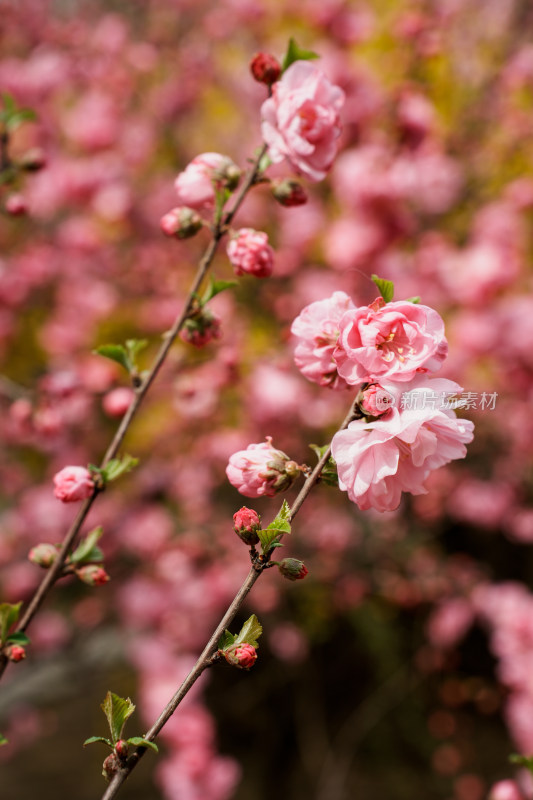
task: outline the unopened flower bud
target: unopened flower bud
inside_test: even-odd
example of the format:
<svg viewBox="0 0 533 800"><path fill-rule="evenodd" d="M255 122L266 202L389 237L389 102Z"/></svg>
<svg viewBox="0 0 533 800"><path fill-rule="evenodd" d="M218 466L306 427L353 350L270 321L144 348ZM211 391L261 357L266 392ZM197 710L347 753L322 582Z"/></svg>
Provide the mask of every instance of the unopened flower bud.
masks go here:
<svg viewBox="0 0 533 800"><path fill-rule="evenodd" d="M43 168L46 164L47 159L43 150L39 146L28 150L22 157L19 162L19 166L26 171L37 171Z"/></svg>
<svg viewBox="0 0 533 800"><path fill-rule="evenodd" d="M31 562L44 568L48 568L57 560L58 550L55 545L48 543L41 543L29 550L28 558Z"/></svg>
<svg viewBox="0 0 533 800"><path fill-rule="evenodd" d="M222 335L220 318L204 306L200 311L191 318L187 319L180 334L180 338L184 341L197 347L202 347L214 339L219 339Z"/></svg>
<svg viewBox="0 0 533 800"><path fill-rule="evenodd" d="M365 416L378 417L389 411L394 404L394 399L393 395L378 384L372 384L358 394L358 403Z"/></svg>
<svg viewBox="0 0 533 800"><path fill-rule="evenodd" d="M5 653L8 659L13 662L18 662L26 658L26 653L24 647L16 644L12 644L5 649Z"/></svg>
<svg viewBox="0 0 533 800"><path fill-rule="evenodd" d="M230 458L226 470L227 477L231 484L237 488L240 493L248 497L272 496L289 488L302 470L300 466L281 451L276 449L272 445L272 437L266 437L266 443L250 444L246 450L236 452Z"/></svg>
<svg viewBox="0 0 533 800"><path fill-rule="evenodd" d="M119 761L116 754L114 752L107 756L103 763L102 774L104 778L108 781L110 781L116 773L119 767Z"/></svg>
<svg viewBox="0 0 533 800"><path fill-rule="evenodd" d="M101 586L108 582L110 578L104 568L95 564L90 564L81 567L75 570L77 577L85 583L91 586Z"/></svg>
<svg viewBox="0 0 533 800"><path fill-rule="evenodd" d="M291 179L285 179L276 181L272 184L272 193L275 199L282 205L286 207L292 207L302 205L307 203L308 198L306 193L302 186L298 181Z"/></svg>
<svg viewBox="0 0 533 800"><path fill-rule="evenodd" d="M63 502L73 502L86 499L93 495L95 488L95 484L91 474L86 468L79 466L67 466L55 475L53 479L55 488L54 491L55 497L59 499Z"/></svg>
<svg viewBox="0 0 533 800"><path fill-rule="evenodd" d="M257 658L257 652L255 647L248 643L234 644L221 652L227 663L233 666L244 669L250 669L254 664Z"/></svg>
<svg viewBox="0 0 533 800"><path fill-rule="evenodd" d="M282 575L289 580L294 581L304 579L308 573L308 570L303 562L299 560L291 558L284 558L278 565L279 570Z"/></svg>
<svg viewBox="0 0 533 800"><path fill-rule="evenodd" d="M27 203L23 195L17 193L15 194L11 194L6 200L5 205L5 209L8 214L12 216L21 216L27 213Z"/></svg>
<svg viewBox="0 0 533 800"><path fill-rule="evenodd" d="M214 180L231 191L234 191L238 186L241 176L241 170L231 159L226 158L222 164L217 168L215 170L213 176Z"/></svg>
<svg viewBox="0 0 533 800"><path fill-rule="evenodd" d="M115 747L115 751L117 755L120 760L125 760L128 755L128 751L129 747L127 742L122 739L117 741Z"/></svg>
<svg viewBox="0 0 533 800"><path fill-rule="evenodd" d="M197 212L190 208L184 206L175 208L170 211L161 218L160 223L161 230L168 236L172 236L178 239L184 239L192 237L204 226L201 218Z"/></svg>
<svg viewBox="0 0 533 800"><path fill-rule="evenodd" d="M278 60L273 56L266 53L260 52L253 57L250 63L250 69L255 80L269 86L278 81L281 75L281 66Z"/></svg>
<svg viewBox="0 0 533 800"><path fill-rule="evenodd" d="M234 531L246 545L253 546L259 542L258 532L261 528L260 518L256 511L243 506L242 508L233 515L234 525Z"/></svg>

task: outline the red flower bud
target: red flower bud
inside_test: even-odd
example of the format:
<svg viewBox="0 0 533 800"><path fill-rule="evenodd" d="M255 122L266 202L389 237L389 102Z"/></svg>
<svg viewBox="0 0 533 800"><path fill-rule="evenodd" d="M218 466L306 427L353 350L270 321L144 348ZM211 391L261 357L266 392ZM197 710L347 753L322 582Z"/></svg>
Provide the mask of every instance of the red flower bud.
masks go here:
<svg viewBox="0 0 533 800"><path fill-rule="evenodd" d="M203 307L200 311L191 318L187 319L180 334L180 338L184 341L197 347L202 347L214 339L219 339L222 335L220 318L207 308Z"/></svg>
<svg viewBox="0 0 533 800"><path fill-rule="evenodd" d="M74 571L78 578L90 586L98 586L103 585L111 579L103 567L95 564L88 564Z"/></svg>
<svg viewBox="0 0 533 800"><path fill-rule="evenodd" d="M260 541L257 533L261 528L260 518L256 511L243 506L242 508L233 515L234 525L234 531L246 545L251 546L256 544Z"/></svg>
<svg viewBox="0 0 533 800"><path fill-rule="evenodd" d="M195 235L203 226L202 220L198 213L192 209L187 207L178 207L173 209L163 216L160 221L161 230L168 236L173 236L179 239L189 238Z"/></svg>
<svg viewBox="0 0 533 800"><path fill-rule="evenodd" d="M125 760L128 755L128 751L129 747L127 742L122 739L117 741L115 747L115 751L117 755L120 760Z"/></svg>
<svg viewBox="0 0 533 800"><path fill-rule="evenodd" d="M266 53L260 52L254 56L250 64L250 69L255 80L270 86L281 78L281 65L275 57Z"/></svg>
<svg viewBox="0 0 533 800"><path fill-rule="evenodd" d="M394 397L386 390L378 384L372 384L359 394L358 400L359 406L365 416L378 417L384 414L390 410L394 404Z"/></svg>
<svg viewBox="0 0 533 800"><path fill-rule="evenodd" d="M8 214L12 216L21 216L27 213L27 203L23 195L17 193L9 196L6 200L5 205L5 209Z"/></svg>
<svg viewBox="0 0 533 800"><path fill-rule="evenodd" d="M302 186L298 181L291 179L286 179L277 181L272 184L272 193L275 199L282 205L286 207L292 207L301 205L307 203L308 198Z"/></svg>
<svg viewBox="0 0 533 800"><path fill-rule="evenodd" d="M26 658L26 653L24 647L14 644L9 646L5 649L5 653L8 659L13 662L18 662Z"/></svg>
<svg viewBox="0 0 533 800"><path fill-rule="evenodd" d="M286 578L293 581L305 578L308 573L308 570L303 562L292 558L284 558L278 565L280 573Z"/></svg>
<svg viewBox="0 0 533 800"><path fill-rule="evenodd" d="M30 550L28 557L31 562L44 568L49 568L55 561L59 552L55 545L47 543L41 543Z"/></svg>
<svg viewBox="0 0 533 800"><path fill-rule="evenodd" d="M103 763L102 775L107 781L111 780L118 770L119 762L116 754L114 752L107 756Z"/></svg>
<svg viewBox="0 0 533 800"><path fill-rule="evenodd" d="M240 644L232 645L221 652L227 663L233 666L244 669L250 669L254 664L257 658L257 652L255 647L248 643L244 643Z"/></svg>

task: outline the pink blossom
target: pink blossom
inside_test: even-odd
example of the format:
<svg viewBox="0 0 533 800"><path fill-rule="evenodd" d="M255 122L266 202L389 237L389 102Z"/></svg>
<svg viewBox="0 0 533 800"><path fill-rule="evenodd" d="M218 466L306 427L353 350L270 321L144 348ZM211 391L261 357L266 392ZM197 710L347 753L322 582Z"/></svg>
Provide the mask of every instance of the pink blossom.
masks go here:
<svg viewBox="0 0 533 800"><path fill-rule="evenodd" d="M107 393L103 398L102 403L103 410L109 417L122 417L126 412L130 406L134 396L133 390L128 387L118 387Z"/></svg>
<svg viewBox="0 0 533 800"><path fill-rule="evenodd" d="M237 275L249 274L259 278L266 278L272 274L274 263L274 251L268 243L267 233L256 231L250 228L244 228L239 230L229 242L227 248L227 254Z"/></svg>
<svg viewBox="0 0 533 800"><path fill-rule="evenodd" d="M248 497L273 496L279 492L288 489L300 471L298 465L285 454L272 446L272 437L267 437L264 443L250 444L246 450L236 452L231 456L226 469L227 477L231 484L237 488L240 493Z"/></svg>
<svg viewBox="0 0 533 800"><path fill-rule="evenodd" d="M523 796L514 780L502 780L493 785L487 800L523 800Z"/></svg>
<svg viewBox="0 0 533 800"><path fill-rule="evenodd" d="M214 209L215 200L215 186L218 181L222 181L225 174L230 170L238 170L229 157L216 153L208 152L195 157L189 164L184 171L179 174L175 182L175 188L178 196L178 200L181 205L194 209L206 211Z"/></svg>
<svg viewBox="0 0 533 800"><path fill-rule="evenodd" d="M438 313L429 307L405 301L386 303L380 298L369 306L347 311L341 319L338 346L334 353L339 373L349 384L356 384L375 379L387 378L396 381L409 381L419 372L435 371L439 369L447 354L448 347L444 332L444 324Z"/></svg>
<svg viewBox="0 0 533 800"><path fill-rule="evenodd" d="M262 135L269 148L269 155L273 162L277 163L287 158L296 171L315 181L322 180L333 163L337 150L337 141L341 130L339 116L344 100L344 93L338 86L334 86L315 65L307 61L296 61L286 71L279 82L272 86L272 96L262 104Z"/></svg>
<svg viewBox="0 0 533 800"><path fill-rule="evenodd" d="M335 434L332 441L332 454L337 463L340 488L363 510L373 508L379 511L392 511L400 504L402 490L418 495L427 493L424 482L431 471L455 459L462 458L466 455L465 444L473 439L473 422L455 418L454 412L431 407L409 408L403 410L392 408L389 413L374 421L356 420L350 423L348 428ZM438 384L450 384L450 391L457 385L443 380ZM427 392L431 391L431 381L428 381ZM419 387L416 391L421 394L425 390Z"/></svg>
<svg viewBox="0 0 533 800"><path fill-rule="evenodd" d="M86 468L78 466L67 466L55 475L53 479L55 488L54 491L55 497L59 499L63 502L72 502L86 499L92 496L95 488L95 485L90 472Z"/></svg>
<svg viewBox="0 0 533 800"><path fill-rule="evenodd" d="M244 669L250 669L254 664L257 658L257 652L255 647L248 643L240 643L242 644L232 645L221 652L228 664Z"/></svg>
<svg viewBox="0 0 533 800"><path fill-rule="evenodd" d="M304 375L310 380L322 386L328 386L335 389L347 387L346 382L339 376L333 356L336 347L339 334L339 323L345 312L356 308L347 293L336 291L330 298L314 302L304 308L292 323L291 332L298 339L295 351L295 363Z"/></svg>

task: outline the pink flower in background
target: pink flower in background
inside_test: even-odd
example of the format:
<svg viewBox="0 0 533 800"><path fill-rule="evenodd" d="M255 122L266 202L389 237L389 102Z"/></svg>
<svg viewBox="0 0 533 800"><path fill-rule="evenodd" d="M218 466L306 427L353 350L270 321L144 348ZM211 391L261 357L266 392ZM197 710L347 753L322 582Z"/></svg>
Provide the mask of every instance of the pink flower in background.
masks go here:
<svg viewBox="0 0 533 800"><path fill-rule="evenodd" d="M307 61L296 61L285 72L280 81L272 86L272 96L262 104L262 132L264 140L269 147L269 156L275 164L287 158L296 171L315 181L323 180L337 153L337 141L341 130L339 113L344 101L344 93L338 86L334 86L315 65Z"/></svg>
<svg viewBox="0 0 533 800"><path fill-rule="evenodd" d="M465 445L473 439L473 422L456 418L454 411L444 411L439 408L419 407L400 411L393 407L389 413L374 421L356 420L350 423L348 428L335 434L332 441L332 454L337 464L340 488L363 510L373 508L379 511L392 511L399 505L403 491L415 494L426 494L424 481L431 471L453 460L464 457L466 453ZM442 380L439 384L450 383L450 392L456 384Z"/></svg>
<svg viewBox="0 0 533 800"><path fill-rule="evenodd" d="M502 780L493 785L487 800L523 800L525 799L514 780Z"/></svg>
<svg viewBox="0 0 533 800"><path fill-rule="evenodd" d="M122 417L128 410L134 398L134 391L128 387L118 387L105 394L102 400L102 406L105 413L111 417Z"/></svg>
<svg viewBox="0 0 533 800"><path fill-rule="evenodd" d="M330 298L314 302L304 308L292 323L291 332L298 339L295 351L295 364L308 379L322 386L328 386L335 389L347 387L346 382L339 376L333 356L339 334L339 326L340 320L345 312L356 308L347 293L337 291Z"/></svg>
<svg viewBox="0 0 533 800"><path fill-rule="evenodd" d="M227 255L235 271L236 275L249 274L259 278L266 278L272 274L274 263L274 253L272 248L268 243L267 233L256 231L250 228L244 228L239 230L229 242L227 248Z"/></svg>
<svg viewBox="0 0 533 800"><path fill-rule="evenodd" d="M67 466L55 475L53 479L55 488L54 491L55 497L59 499L63 502L72 502L87 499L94 493L95 485L90 472L86 468L78 466Z"/></svg>
<svg viewBox="0 0 533 800"><path fill-rule="evenodd" d="M448 347L444 332L444 324L439 314L429 307L405 301L386 303L379 298L369 306L354 309L344 314L340 322L340 333L337 348L333 354L340 374L348 383L353 384L384 378L396 381L410 381L418 372L437 371L447 355Z"/></svg>
<svg viewBox="0 0 533 800"><path fill-rule="evenodd" d="M229 482L242 494L248 497L273 496L279 492L288 489L301 470L296 463L290 460L286 454L272 446L272 437L266 437L266 442L255 444L250 444L246 450L236 452L230 458L226 471Z"/></svg>
<svg viewBox="0 0 533 800"><path fill-rule="evenodd" d="M223 179L224 173L231 167L237 169L229 157L216 153L208 152L195 157L189 164L184 171L179 174L175 182L175 187L178 197L178 202L182 205L194 209L207 211L213 209L215 202L215 182Z"/></svg>

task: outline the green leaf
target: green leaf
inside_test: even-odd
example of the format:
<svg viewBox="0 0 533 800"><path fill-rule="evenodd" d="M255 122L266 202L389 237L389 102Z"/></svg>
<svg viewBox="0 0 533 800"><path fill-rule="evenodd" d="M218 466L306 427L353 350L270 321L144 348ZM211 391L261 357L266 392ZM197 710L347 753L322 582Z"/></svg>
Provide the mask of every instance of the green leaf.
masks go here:
<svg viewBox="0 0 533 800"><path fill-rule="evenodd" d="M7 636L5 644L17 644L22 646L26 646L30 643L30 639L25 633L21 632L15 632Z"/></svg>
<svg viewBox="0 0 533 800"><path fill-rule="evenodd" d="M238 282L233 280L215 280L211 278L210 282L203 296L200 300L200 304L203 306L210 300L218 294L228 289L238 285Z"/></svg>
<svg viewBox="0 0 533 800"><path fill-rule="evenodd" d="M4 108L4 114L10 115L15 112L16 108L16 104L12 95L6 92L2 92L1 95Z"/></svg>
<svg viewBox="0 0 533 800"><path fill-rule="evenodd" d="M122 737L122 733L126 720L133 714L135 707L130 698L123 699L109 690L101 707L105 714L109 725L113 745Z"/></svg>
<svg viewBox="0 0 533 800"><path fill-rule="evenodd" d="M526 768L533 774L533 756L525 756L517 754L513 754L509 757L509 761L514 764L522 766Z"/></svg>
<svg viewBox="0 0 533 800"><path fill-rule="evenodd" d="M84 748L87 745L100 742L104 743L112 749L113 749L113 743L108 739L104 737L97 736L93 736L85 740L83 744Z"/></svg>
<svg viewBox="0 0 533 800"><path fill-rule="evenodd" d="M132 339L128 339L125 343L130 363L136 370L137 364L137 356L142 350L146 348L148 344L148 340L144 339L140 340Z"/></svg>
<svg viewBox="0 0 533 800"><path fill-rule="evenodd" d="M9 744L8 743L8 739L1 734L0 735L0 746Z"/></svg>
<svg viewBox="0 0 533 800"><path fill-rule="evenodd" d="M252 614L249 619L245 622L235 640L234 644L248 643L254 647L258 646L258 639L262 633L262 627L255 614Z"/></svg>
<svg viewBox="0 0 533 800"><path fill-rule="evenodd" d="M127 350L123 345L117 344L105 344L93 350L93 354L97 354L116 362L125 368L128 373L131 373L133 366L128 356Z"/></svg>
<svg viewBox="0 0 533 800"><path fill-rule="evenodd" d="M103 534L103 530L100 525L87 535L85 539L81 541L75 551L71 554L70 559L71 563L91 562L103 560L103 555L101 550L96 545L96 544Z"/></svg>
<svg viewBox="0 0 533 800"><path fill-rule="evenodd" d="M301 60L312 60L320 57L317 53L299 47L294 38L291 37L289 41L288 47L282 63L282 71L285 72L290 65L296 61Z"/></svg>
<svg viewBox="0 0 533 800"><path fill-rule="evenodd" d="M113 481L130 471L139 464L139 459L133 457L128 454L119 459L111 459L105 467L101 470L104 480L107 482Z"/></svg>
<svg viewBox="0 0 533 800"><path fill-rule="evenodd" d="M20 109L13 113L9 115L9 116L5 123L8 130L13 131L20 126L23 122L28 121L33 121L37 118L35 112L32 110L27 108L25 109Z"/></svg>
<svg viewBox="0 0 533 800"><path fill-rule="evenodd" d="M273 163L268 152L262 156L258 165L258 175L261 175Z"/></svg>
<svg viewBox="0 0 533 800"><path fill-rule="evenodd" d="M310 444L309 446L313 451L316 454L318 462L323 457L328 449L329 449L330 445L319 446L315 444Z"/></svg>
<svg viewBox="0 0 533 800"><path fill-rule="evenodd" d="M226 629L218 641L218 650L224 650L235 642L236 636Z"/></svg>
<svg viewBox="0 0 533 800"><path fill-rule="evenodd" d="M157 745L153 742L146 739L142 737L131 737L125 741L129 744L139 747L140 746L146 747L151 749L157 753L159 752Z"/></svg>
<svg viewBox="0 0 533 800"><path fill-rule="evenodd" d="M18 620L22 603L22 601L16 604L12 604L6 603L0 604L0 644L4 644L6 642L9 631L11 628Z"/></svg>
<svg viewBox="0 0 533 800"><path fill-rule="evenodd" d="M420 303L420 296L415 296L407 298L407 302L412 302L410 303L416 304Z"/></svg>
<svg viewBox="0 0 533 800"><path fill-rule="evenodd" d="M393 282L385 279L380 278L375 273L371 277L373 282L374 282L386 303L393 301L394 291L394 286Z"/></svg>
<svg viewBox="0 0 533 800"><path fill-rule="evenodd" d="M263 530L257 532L262 546L263 553L268 552L272 547L274 543L278 543L282 535L291 533L290 514L290 508L286 500L284 500L280 510L274 520Z"/></svg>

